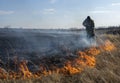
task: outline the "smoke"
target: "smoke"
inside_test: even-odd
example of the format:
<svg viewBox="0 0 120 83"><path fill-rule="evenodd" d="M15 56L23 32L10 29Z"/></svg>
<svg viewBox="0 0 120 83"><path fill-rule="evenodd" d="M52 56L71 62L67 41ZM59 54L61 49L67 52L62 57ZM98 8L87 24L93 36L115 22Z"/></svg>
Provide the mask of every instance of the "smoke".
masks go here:
<svg viewBox="0 0 120 83"><path fill-rule="evenodd" d="M79 49L84 50L82 49L88 48L92 46L97 46L97 45L94 38L92 39L88 39L86 33L86 31L78 31L60 30L36 30L18 29L6 29L8 30L3 30L4 34L2 35L5 37L0 36L2 39L0 42L3 42L0 48L2 49L1 53L1 55L5 55L6 51L6 47L10 57L12 57L16 55L20 57L24 57L25 59L29 59L35 57L47 56L54 55L59 55L63 56L67 55L71 55L74 53L71 53ZM2 52L3 52L5 53L2 54Z"/></svg>
<svg viewBox="0 0 120 83"><path fill-rule="evenodd" d="M57 63L57 62L61 64L61 61L63 64L66 60L66 57L77 58L77 52L81 50L81 51L86 49L87 48L99 45L96 42L95 38L91 38L91 39L87 37L86 31L83 30L81 31L60 30L36 30L18 29L4 29L0 31L3 33L0 36L0 60L1 58L0 64L2 64L1 68L2 66L4 69L4 64L8 66L8 70L10 67L11 69L16 71L15 69L15 65L25 61L26 64L28 64L28 66L31 71L35 71L39 70L39 65L42 64L44 65L50 63Z"/></svg>

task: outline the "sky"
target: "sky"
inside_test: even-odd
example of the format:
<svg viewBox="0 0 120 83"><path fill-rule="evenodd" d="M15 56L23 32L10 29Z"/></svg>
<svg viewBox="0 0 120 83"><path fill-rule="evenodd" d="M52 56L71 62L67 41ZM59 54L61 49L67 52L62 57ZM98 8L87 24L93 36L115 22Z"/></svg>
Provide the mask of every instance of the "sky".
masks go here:
<svg viewBox="0 0 120 83"><path fill-rule="evenodd" d="M107 26L119 26L120 24L120 0L0 0L0 26L1 28L5 27L18 28L35 28L46 29L53 28L51 29L62 28L83 28L83 27L82 23L87 16L92 16L90 17L94 20L95 24L96 27Z"/></svg>

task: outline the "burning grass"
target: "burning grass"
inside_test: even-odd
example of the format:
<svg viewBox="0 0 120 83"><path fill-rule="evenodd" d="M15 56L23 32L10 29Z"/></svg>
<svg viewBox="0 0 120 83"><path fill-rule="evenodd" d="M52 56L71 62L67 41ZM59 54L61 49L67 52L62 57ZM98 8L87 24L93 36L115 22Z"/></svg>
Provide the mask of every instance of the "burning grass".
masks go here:
<svg viewBox="0 0 120 83"><path fill-rule="evenodd" d="M57 56L53 56L52 58L44 57L41 59L39 60L41 60L41 64L39 64L39 67L37 71L30 71L30 70L27 64L27 61L25 60L20 61L16 59L13 60L15 66L16 64L17 70L18 71L9 70L8 68L8 70L1 67L0 70L0 79L34 79L32 78L42 79L40 78L44 75L45 76L51 75L55 73L58 74L62 74L66 76L69 75L77 74L85 70L86 67L93 68L96 66L96 56L100 54L101 52L106 51L111 51L115 49L114 43L113 45L109 40L106 40L104 45L102 45L98 47L92 47L83 51L78 51L76 54L76 56L61 56L57 58Z"/></svg>

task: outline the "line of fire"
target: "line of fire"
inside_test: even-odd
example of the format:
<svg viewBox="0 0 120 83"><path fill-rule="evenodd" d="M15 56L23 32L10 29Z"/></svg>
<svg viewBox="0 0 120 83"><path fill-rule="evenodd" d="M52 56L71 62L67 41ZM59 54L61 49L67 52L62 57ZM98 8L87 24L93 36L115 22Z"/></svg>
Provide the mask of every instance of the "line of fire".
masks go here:
<svg viewBox="0 0 120 83"><path fill-rule="evenodd" d="M100 55L100 53L105 52L105 51L110 52L116 49L115 45L108 40L106 39L102 40L100 37L95 34L95 30L94 27L95 27L93 19L92 21L89 15L82 24L86 27L86 38L84 39L81 39L82 43L79 43L75 42L76 47L77 46L82 46L81 49L76 49L73 51L69 50L66 46L67 44L65 45L63 44L57 48L63 49L62 50L62 54L60 54L61 51L53 55L47 55L41 56L44 54L39 54L38 56L40 57L34 56L32 56L32 55L27 58L21 58L21 56L17 56L17 54L20 52L18 51L11 56L9 52L13 50L11 48L10 51L9 51L7 47L1 45L0 47L2 48L5 47L4 51L7 53L4 59L1 58L0 65L0 79L26 79L37 78L41 79L42 75L47 76L55 73L60 74L67 75L71 75L83 72L86 67L93 68L96 66L96 56ZM63 36L61 37L65 39L68 40L69 36ZM83 43L85 42L83 41L87 41L87 43L85 47L81 45L85 44ZM12 47L11 42L7 42L7 46L8 45ZM49 40L46 38L42 43ZM71 41L73 36L70 36L70 39ZM44 35L42 38L48 37ZM42 49L44 47L43 44L41 46ZM68 44L68 46L71 46L73 44ZM3 40L6 37L2 36ZM58 36L54 35L55 38ZM53 50L55 51L56 49L54 48ZM13 33L14 33L14 31L10 32ZM59 37L60 41L61 40L60 37ZM28 48L30 44L31 43L29 43ZM31 60L28 58L32 58ZM78 41L76 40L74 40L73 38L74 41ZM53 45L51 46L54 46L54 42ZM19 36L18 34L17 38ZM18 40L19 42L21 41L19 40ZM6 41L2 42L5 43L5 42ZM36 41L33 42L36 43ZM32 47L31 45L30 49ZM23 49L22 46L21 49ZM27 55L22 56L23 57ZM20 30L19 32L21 33ZM68 35L67 32L66 34ZM28 36L27 39L29 38ZM53 40L55 39L50 39ZM15 41L17 40L12 40ZM40 40L39 42L41 43ZM70 43L72 43L74 44L73 42ZM61 33L59 34L61 35ZM25 37L24 39L26 39ZM28 42L30 42L29 40ZM27 36L27 33L26 34ZM53 34L52 35L53 37ZM66 41L65 42L66 44ZM14 44L15 46L15 43Z"/></svg>

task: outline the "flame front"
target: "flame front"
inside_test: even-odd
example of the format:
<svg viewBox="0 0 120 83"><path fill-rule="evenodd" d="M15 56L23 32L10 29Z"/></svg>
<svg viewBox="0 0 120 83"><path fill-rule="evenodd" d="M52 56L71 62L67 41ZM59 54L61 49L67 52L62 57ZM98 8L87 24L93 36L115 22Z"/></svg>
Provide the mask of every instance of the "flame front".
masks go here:
<svg viewBox="0 0 120 83"><path fill-rule="evenodd" d="M54 66L48 66L49 65L50 65L49 63L44 65L43 64L40 64L39 69L39 71L35 72L30 72L30 71L27 66L27 62L25 60L18 63L18 68L19 66L18 70L20 71L16 72L12 72L14 71L8 72L4 70L6 69L0 68L0 79L4 79L8 78L13 79L17 79L24 78L22 79L31 78L39 78L42 76L40 75L45 75L45 76L49 75L53 73L63 74L66 75L70 75L82 72L82 70L83 72L85 67L89 67L94 68L96 64L96 58L94 58L102 52L105 51L111 51L115 49L115 46L108 40L106 40L104 45L97 47L92 47L84 51L79 51L77 52L77 56L75 58L69 59L67 58L71 57L69 55L66 59L65 57L66 62L64 62L62 67L57 66L53 65ZM46 65L47 65L46 67L45 65Z"/></svg>

